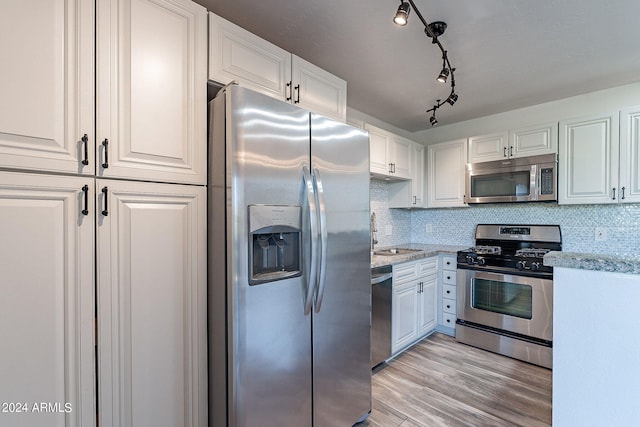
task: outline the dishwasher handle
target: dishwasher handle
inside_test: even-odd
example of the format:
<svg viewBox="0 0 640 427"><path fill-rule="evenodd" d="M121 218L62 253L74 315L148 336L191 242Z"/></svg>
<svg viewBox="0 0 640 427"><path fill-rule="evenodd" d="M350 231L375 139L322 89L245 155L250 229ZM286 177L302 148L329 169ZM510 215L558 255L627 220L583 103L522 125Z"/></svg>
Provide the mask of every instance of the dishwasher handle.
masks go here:
<svg viewBox="0 0 640 427"><path fill-rule="evenodd" d="M373 285L381 283L387 280L392 279L393 274L391 273L387 273L385 274L372 276L371 279L371 285Z"/></svg>

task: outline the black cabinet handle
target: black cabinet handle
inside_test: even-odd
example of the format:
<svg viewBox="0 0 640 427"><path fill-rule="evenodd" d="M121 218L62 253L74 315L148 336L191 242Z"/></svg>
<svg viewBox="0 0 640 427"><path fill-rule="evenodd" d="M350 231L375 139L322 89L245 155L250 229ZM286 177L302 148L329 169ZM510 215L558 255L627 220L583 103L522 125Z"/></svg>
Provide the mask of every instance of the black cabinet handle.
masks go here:
<svg viewBox="0 0 640 427"><path fill-rule="evenodd" d="M450 319L446 319L446 322L449 323L450 323Z"/></svg>
<svg viewBox="0 0 640 427"><path fill-rule="evenodd" d="M84 185L82 188L82 190L84 194L84 209L81 211L84 216L85 214L85 216L89 214L88 207L88 195L89 187L88 185Z"/></svg>
<svg viewBox="0 0 640 427"><path fill-rule="evenodd" d="M297 96L295 100L294 101L295 104L298 104L300 101L300 86L299 84L294 87L295 91L296 89L296 94Z"/></svg>
<svg viewBox="0 0 640 427"><path fill-rule="evenodd" d="M505 157L506 159L507 155L507 147L505 147L507 146L503 147L503 157Z"/></svg>
<svg viewBox="0 0 640 427"><path fill-rule="evenodd" d="M448 290L445 292L448 294L450 294L450 291Z"/></svg>
<svg viewBox="0 0 640 427"><path fill-rule="evenodd" d="M416 205L417 203L417 196L413 196L413 205Z"/></svg>
<svg viewBox="0 0 640 427"><path fill-rule="evenodd" d="M104 209L101 211L102 215L107 216L108 216L108 187L104 186L101 190L104 196Z"/></svg>
<svg viewBox="0 0 640 427"><path fill-rule="evenodd" d="M513 157L514 153L513 155L513 151L514 147L512 146L510 146L510 156Z"/></svg>
<svg viewBox="0 0 640 427"><path fill-rule="evenodd" d="M445 306L447 307L448 310L450 307L450 305Z"/></svg>
<svg viewBox="0 0 640 427"><path fill-rule="evenodd" d="M108 152L108 145L109 143L107 138L106 137L102 143L102 144L104 148L104 163L102 163L102 167L106 169L107 168L109 167Z"/></svg>
<svg viewBox="0 0 640 427"><path fill-rule="evenodd" d="M288 82L286 85L286 86L288 89L288 96L286 98L287 101L291 101L292 97L292 82Z"/></svg>
<svg viewBox="0 0 640 427"><path fill-rule="evenodd" d="M621 199L624 200L625 198L625 187L622 187L621 190Z"/></svg>
<svg viewBox="0 0 640 427"><path fill-rule="evenodd" d="M447 276L447 280L450 280L451 278L451 276Z"/></svg>
<svg viewBox="0 0 640 427"><path fill-rule="evenodd" d="M86 134L85 133L81 139L84 145L84 159L80 162L84 165L88 165L89 164L88 153L88 135Z"/></svg>
<svg viewBox="0 0 640 427"><path fill-rule="evenodd" d="M612 191L613 195L612 196L612 200L616 200L616 188L613 188Z"/></svg>

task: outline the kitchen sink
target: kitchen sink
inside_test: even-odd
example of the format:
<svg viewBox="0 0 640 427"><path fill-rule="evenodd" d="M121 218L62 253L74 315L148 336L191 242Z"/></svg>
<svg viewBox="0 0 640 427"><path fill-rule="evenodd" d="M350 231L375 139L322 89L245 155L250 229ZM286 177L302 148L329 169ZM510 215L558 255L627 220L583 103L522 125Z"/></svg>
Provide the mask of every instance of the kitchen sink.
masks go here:
<svg viewBox="0 0 640 427"><path fill-rule="evenodd" d="M418 252L422 251L418 249L398 248L390 248L388 249L381 250L377 250L373 251L374 255L388 256L403 255L409 254L417 252Z"/></svg>

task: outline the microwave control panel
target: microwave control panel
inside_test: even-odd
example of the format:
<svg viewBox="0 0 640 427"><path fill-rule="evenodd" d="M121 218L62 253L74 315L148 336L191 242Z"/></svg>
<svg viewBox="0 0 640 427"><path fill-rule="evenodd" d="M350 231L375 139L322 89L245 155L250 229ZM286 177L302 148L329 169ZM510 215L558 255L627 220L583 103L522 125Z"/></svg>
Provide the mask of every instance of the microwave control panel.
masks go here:
<svg viewBox="0 0 640 427"><path fill-rule="evenodd" d="M554 168L542 168L540 174L540 195L547 195L554 194L554 178L553 174Z"/></svg>

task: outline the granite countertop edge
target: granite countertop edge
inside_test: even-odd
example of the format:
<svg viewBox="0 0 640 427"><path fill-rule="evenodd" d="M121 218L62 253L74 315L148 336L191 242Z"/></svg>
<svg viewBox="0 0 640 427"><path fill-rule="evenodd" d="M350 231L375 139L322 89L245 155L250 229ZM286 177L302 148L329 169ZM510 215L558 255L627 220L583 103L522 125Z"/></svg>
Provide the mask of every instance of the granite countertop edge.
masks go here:
<svg viewBox="0 0 640 427"><path fill-rule="evenodd" d="M544 256L544 264L548 266L565 268L589 270L607 272L635 274L640 274L640 256L595 254L587 253L552 251Z"/></svg>
<svg viewBox="0 0 640 427"><path fill-rule="evenodd" d="M390 248L400 248L415 249L418 251L408 254L402 254L386 256L380 255L373 255L371 259L371 268L389 265L393 265L421 259L441 254L456 255L457 252L468 248L468 246L435 244L414 244L406 244L383 247L376 247L375 250L382 250Z"/></svg>

